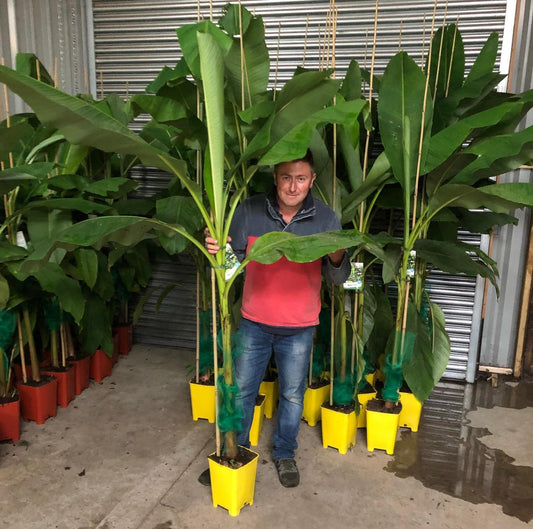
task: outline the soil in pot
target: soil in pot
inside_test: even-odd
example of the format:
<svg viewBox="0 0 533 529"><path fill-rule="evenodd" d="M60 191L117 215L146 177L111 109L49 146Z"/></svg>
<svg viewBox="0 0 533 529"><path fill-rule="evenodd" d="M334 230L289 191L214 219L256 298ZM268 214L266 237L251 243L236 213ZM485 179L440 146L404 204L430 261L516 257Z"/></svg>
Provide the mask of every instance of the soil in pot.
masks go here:
<svg viewBox="0 0 533 529"><path fill-rule="evenodd" d="M224 455L218 456L214 454L209 455L208 458L217 463L221 465L232 469L236 469L240 468L253 460L257 455L252 451L242 447L239 447L239 451L237 457L232 459L228 458Z"/></svg>
<svg viewBox="0 0 533 529"><path fill-rule="evenodd" d="M352 403L349 405L330 405L329 402L325 402L322 406L322 407L338 412L348 414L355 410L355 405L356 404Z"/></svg>
<svg viewBox="0 0 533 529"><path fill-rule="evenodd" d="M394 414L398 414L401 412L402 406L400 402L394 403L393 407L387 407L385 401L378 399L372 399L367 402L367 411L372 411L384 413Z"/></svg>

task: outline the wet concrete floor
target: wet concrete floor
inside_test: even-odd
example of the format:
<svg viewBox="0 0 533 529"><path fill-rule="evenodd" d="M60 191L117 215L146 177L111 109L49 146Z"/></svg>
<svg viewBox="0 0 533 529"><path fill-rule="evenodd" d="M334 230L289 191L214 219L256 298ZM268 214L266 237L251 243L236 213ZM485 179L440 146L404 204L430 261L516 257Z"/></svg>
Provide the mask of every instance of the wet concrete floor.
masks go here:
<svg viewBox="0 0 533 529"><path fill-rule="evenodd" d="M501 505L504 513L526 522L533 519L533 462L531 441L533 433L532 414L516 413L533 406L533 385L532 381L508 382L501 380L495 389L488 380L480 380L475 385L451 384L439 384L425 405L420 430L416 433L403 429L397 442L394 457L386 466L387 470L402 478L412 476L428 487L475 504L490 503ZM493 410L491 422L487 427L478 427L480 414L487 416L488 410ZM503 434L499 434L499 425L512 414L517 417ZM492 446L493 431L499 435L501 443L499 448Z"/></svg>
<svg viewBox="0 0 533 529"><path fill-rule="evenodd" d="M517 529L533 525L533 381L501 381L496 389L484 380L472 385L441 382L425 404L418 433L401 428L393 457L382 451L367 452L365 429L358 429L356 445L345 455L322 447L320 424L313 428L302 422L297 459L301 474L301 485L293 490L280 487L271 458L271 435L275 419L265 421L257 450L260 454L253 505L244 507L238 517L232 518L224 508L213 508L209 489L197 483L197 476L207 467L207 455L214 450L214 426L206 421L191 421L186 367L192 363L192 351L136 345L128 357L121 358L110 377L92 385L46 424L22 423L20 443L0 442L0 529L151 529L244 528L347 529L355 527L409 529L424 527L459 529Z"/></svg>

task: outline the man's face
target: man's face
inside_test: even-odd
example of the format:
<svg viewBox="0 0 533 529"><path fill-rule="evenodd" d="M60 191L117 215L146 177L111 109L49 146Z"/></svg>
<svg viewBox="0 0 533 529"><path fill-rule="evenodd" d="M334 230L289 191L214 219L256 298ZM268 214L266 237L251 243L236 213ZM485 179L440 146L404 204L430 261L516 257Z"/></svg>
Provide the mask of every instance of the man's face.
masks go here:
<svg viewBox="0 0 533 529"><path fill-rule="evenodd" d="M299 161L295 162L286 162L279 164L274 173L274 182L276 186L278 202L281 210L298 210L302 204L309 191L312 187L316 176L307 162Z"/></svg>

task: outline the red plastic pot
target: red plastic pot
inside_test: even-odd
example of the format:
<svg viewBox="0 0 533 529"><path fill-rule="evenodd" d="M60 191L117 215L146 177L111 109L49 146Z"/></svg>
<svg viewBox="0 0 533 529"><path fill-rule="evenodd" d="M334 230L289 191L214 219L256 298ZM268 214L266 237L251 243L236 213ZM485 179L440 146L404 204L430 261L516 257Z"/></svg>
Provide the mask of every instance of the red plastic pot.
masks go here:
<svg viewBox="0 0 533 529"><path fill-rule="evenodd" d="M106 354L102 349L98 349L91 358L90 373L90 378L96 381L96 382L100 382L104 378L111 375L113 364L112 358L106 355Z"/></svg>
<svg viewBox="0 0 533 529"><path fill-rule="evenodd" d="M119 350L120 354L124 355L128 355L131 350L132 346L132 330L133 328L131 324L122 324L115 327L116 334L118 335L119 343Z"/></svg>
<svg viewBox="0 0 533 529"><path fill-rule="evenodd" d="M91 357L87 356L79 359L69 359L69 362L74 366L75 378L75 387L74 389L75 395L80 395L84 389L88 388L90 383L90 375Z"/></svg>
<svg viewBox="0 0 533 529"><path fill-rule="evenodd" d="M119 359L120 349L120 340L117 332L113 336L113 351L112 360L113 366L117 363Z"/></svg>
<svg viewBox="0 0 533 529"><path fill-rule="evenodd" d="M57 403L61 408L66 408L71 401L75 398L75 367L71 365L65 368L57 368L49 367L41 372L45 374L53 376L57 379Z"/></svg>
<svg viewBox="0 0 533 529"><path fill-rule="evenodd" d="M10 402L0 402L0 441L9 440L10 438L13 442L17 442L20 438L20 400L18 396Z"/></svg>
<svg viewBox="0 0 533 529"><path fill-rule="evenodd" d="M31 380L26 383L21 382L16 386L20 397L21 414L24 420L33 420L38 424L42 424L50 417L55 417L57 413L57 379L52 376L45 376L38 384Z"/></svg>

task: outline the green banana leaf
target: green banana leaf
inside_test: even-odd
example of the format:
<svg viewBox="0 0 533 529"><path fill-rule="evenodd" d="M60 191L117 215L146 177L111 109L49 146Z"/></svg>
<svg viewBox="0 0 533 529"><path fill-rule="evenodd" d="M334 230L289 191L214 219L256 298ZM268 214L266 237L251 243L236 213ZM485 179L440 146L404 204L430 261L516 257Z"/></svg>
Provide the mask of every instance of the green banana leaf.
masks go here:
<svg viewBox="0 0 533 529"><path fill-rule="evenodd" d="M497 288L497 272L494 262L478 249L460 241L450 241L423 239L419 239L414 246L418 257L427 262L432 264L441 270L451 274L463 273L474 277L478 275L489 279L493 285ZM483 257L483 259L478 259L471 256L474 251L476 252L476 257Z"/></svg>
<svg viewBox="0 0 533 529"><path fill-rule="evenodd" d="M224 57L224 61L227 72L227 80L232 100L237 107L242 110L258 102L258 95L264 94L267 90L270 70L270 62L265 40L263 20L259 17L251 17L248 11L243 8L243 37L234 37L232 45ZM235 5L229 8L235 12L233 18L237 17L237 34L239 33L237 12L240 7ZM243 48L244 58L242 65L243 70L241 74L241 43ZM244 104L241 103L244 96Z"/></svg>
<svg viewBox="0 0 533 529"><path fill-rule="evenodd" d="M478 158L462 170L449 181L454 184L474 184L480 180L508 172L533 159L533 125L527 128L512 134L501 135L483 139L463 151L467 154L475 154Z"/></svg>
<svg viewBox="0 0 533 529"><path fill-rule="evenodd" d="M420 155L420 167L424 166L426 156L429 144L432 114L432 103L430 95L426 91L426 78L424 74L412 59L404 52L400 52L391 59L382 78L378 108L378 116L381 136L385 152L390 163L395 177L401 185L403 190L403 205L405 217L409 218L411 211L411 197L417 172L417 164ZM425 94L427 99L424 104Z"/></svg>
<svg viewBox="0 0 533 529"><path fill-rule="evenodd" d="M79 274L79 279L85 282L89 288L93 288L95 286L98 274L98 258L97 253L95 250L88 248L77 248L74 252L77 267Z"/></svg>
<svg viewBox="0 0 533 529"><path fill-rule="evenodd" d="M409 310L410 326L414 326L416 338L413 353L405 358L402 366L404 379L415 396L419 401L424 402L429 396L433 389L444 373L450 357L450 343L448 335L445 329L445 317L439 306L430 302L428 310L428 321L426 322L416 310ZM415 319L414 325L411 320Z"/></svg>

